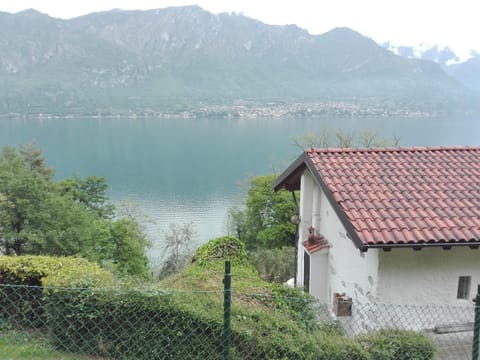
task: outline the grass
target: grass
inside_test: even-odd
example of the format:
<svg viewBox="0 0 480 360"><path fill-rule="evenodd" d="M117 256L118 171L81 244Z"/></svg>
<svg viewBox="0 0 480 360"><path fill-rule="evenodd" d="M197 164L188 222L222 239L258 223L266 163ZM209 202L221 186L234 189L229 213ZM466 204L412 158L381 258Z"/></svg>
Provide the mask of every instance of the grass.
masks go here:
<svg viewBox="0 0 480 360"><path fill-rule="evenodd" d="M95 358L76 354L72 354L55 351L49 348L48 340L44 335L15 331L8 331L6 332L0 332L0 350L1 358L5 360L48 360L92 360Z"/></svg>

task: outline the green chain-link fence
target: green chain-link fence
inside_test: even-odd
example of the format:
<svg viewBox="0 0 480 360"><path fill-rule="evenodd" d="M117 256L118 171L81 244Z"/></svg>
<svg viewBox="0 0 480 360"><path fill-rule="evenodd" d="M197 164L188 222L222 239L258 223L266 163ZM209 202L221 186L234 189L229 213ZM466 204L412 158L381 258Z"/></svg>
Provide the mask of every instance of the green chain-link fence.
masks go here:
<svg viewBox="0 0 480 360"><path fill-rule="evenodd" d="M363 359L370 360L393 359L430 359L429 355L397 352L398 346L388 332L367 343L365 336L373 333L382 334L382 329L400 329L413 331L400 341L411 342L420 337L428 339L436 348L434 359L472 359L472 343L474 323L474 306L457 307L447 306L417 306L353 303L339 316L335 315L333 306L316 304L314 324L307 324L307 316L299 315L300 327L281 322L265 310L254 311L258 303L267 304L286 303L287 307L272 307L271 312L282 312L289 308L301 313L307 305L303 299L281 296L273 301L260 294L242 294L231 290L227 274L224 291L208 292L169 292L158 290L131 290L50 288L4 285L0 285L0 359L261 359ZM314 333L313 329L324 331L315 343L294 336ZM343 355L332 355L335 344L347 347ZM247 304L247 309L238 307L238 303ZM334 344L329 337L341 340Z"/></svg>
<svg viewBox="0 0 480 360"><path fill-rule="evenodd" d="M370 303L353 303L350 316L335 317L330 307L322 306L317 309L323 322L337 321L347 336L353 337L361 334L374 332L383 329L396 329L411 330L428 337L436 347L435 359L443 360L472 359L472 346L474 319L474 306L421 305L405 305Z"/></svg>

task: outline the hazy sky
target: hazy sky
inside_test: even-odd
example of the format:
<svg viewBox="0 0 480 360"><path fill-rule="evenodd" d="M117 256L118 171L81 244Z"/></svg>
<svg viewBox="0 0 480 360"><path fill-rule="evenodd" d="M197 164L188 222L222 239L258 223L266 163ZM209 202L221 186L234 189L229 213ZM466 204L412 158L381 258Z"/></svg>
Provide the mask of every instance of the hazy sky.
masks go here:
<svg viewBox="0 0 480 360"><path fill-rule="evenodd" d="M314 34L323 33L335 27L346 26L378 41L390 40L396 43L408 45L423 43L449 45L458 51L473 49L480 51L480 28L479 13L480 3L474 0L439 0L433 1L419 0L266 0L128 0L0 0L0 11L15 12L31 7L54 17L69 18L97 11L109 10L114 8L129 9L151 9L192 4L197 4L205 9L215 13L227 11L235 11L269 24L289 24L294 23Z"/></svg>

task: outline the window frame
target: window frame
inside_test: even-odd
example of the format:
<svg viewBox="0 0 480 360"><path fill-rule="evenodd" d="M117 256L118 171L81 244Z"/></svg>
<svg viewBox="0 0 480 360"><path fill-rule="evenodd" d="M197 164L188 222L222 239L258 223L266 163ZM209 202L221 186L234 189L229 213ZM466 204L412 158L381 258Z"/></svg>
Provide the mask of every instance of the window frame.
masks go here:
<svg viewBox="0 0 480 360"><path fill-rule="evenodd" d="M472 276L468 275L464 275L466 276L459 276L458 280L457 293L457 299L464 300L468 300L470 297Z"/></svg>

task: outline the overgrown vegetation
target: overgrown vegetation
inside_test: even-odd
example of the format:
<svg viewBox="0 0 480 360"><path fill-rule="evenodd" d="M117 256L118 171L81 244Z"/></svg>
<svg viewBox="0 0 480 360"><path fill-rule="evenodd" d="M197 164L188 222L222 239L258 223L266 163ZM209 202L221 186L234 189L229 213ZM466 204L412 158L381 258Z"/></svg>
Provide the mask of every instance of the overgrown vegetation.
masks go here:
<svg viewBox="0 0 480 360"><path fill-rule="evenodd" d="M403 359L407 360L422 359L432 359L434 355L435 351L434 347L430 340L424 336L412 331L408 331L392 329L386 329L370 334L361 336L358 341L363 344L370 354L372 360L392 360Z"/></svg>
<svg viewBox="0 0 480 360"><path fill-rule="evenodd" d="M338 324L328 327L319 327L313 305L313 300L308 294L261 280L248 262L244 243L229 236L213 240L199 249L188 267L148 289L128 291L117 288L97 288L98 283L90 283L92 287L80 289L76 286L81 276L75 275L75 268L81 267L95 269L96 265L79 259L65 258L21 257L18 263L6 262L4 278L16 279L20 282L41 278L44 285L63 285L68 287L46 287L42 293L33 292L44 310L31 313L32 306L18 306L19 316L36 316L39 321L29 322L40 328L46 325L56 350L76 353L80 359L87 354L116 359L221 359L223 317L222 278L225 258L231 259L234 285L232 313L232 359L315 359L370 360L385 359L378 354L388 354L387 359L396 359L405 354L415 354L411 359L425 360L432 359L433 347L423 335L406 332L383 332L358 338L346 338L337 330ZM6 302L12 295L8 291L17 289L2 286L1 299Z"/></svg>
<svg viewBox="0 0 480 360"><path fill-rule="evenodd" d="M257 176L250 179L249 187L244 208L231 208L229 212L229 226L230 232L243 242L246 246L251 263L255 266L261 277L265 280L277 282L284 282L295 275L295 252L296 227L290 219L298 213L292 194L284 190L275 193L270 185L276 178L275 174L263 176Z"/></svg>
<svg viewBox="0 0 480 360"><path fill-rule="evenodd" d="M177 291L193 290L196 294L221 290L224 270L224 259L231 259L233 266L234 299L232 311L232 335L234 359L363 359L367 360L380 359L374 355L388 348L391 354L404 354L404 350L412 346L414 352L417 346L423 347L423 353L415 352L418 359L433 359L433 346L425 336L413 332L385 331L378 335L374 334L356 339L343 337L341 326L336 322L319 325L314 307L315 301L311 296L299 290L262 280L247 258L244 244L234 237L222 237L213 240L198 249L191 265L174 275L161 281L157 286L162 289L173 289ZM195 302L185 293L175 293L180 295L181 307L201 318L221 320L222 299L220 295L216 297L210 296L201 300L194 295ZM418 337L414 345L408 339ZM215 336L212 331L208 336Z"/></svg>
<svg viewBox="0 0 480 360"><path fill-rule="evenodd" d="M136 220L132 218L116 218L114 205L110 204L106 195L107 185L105 179L93 176L89 176L84 179L76 176L58 181L53 180L54 170L46 166L41 151L33 144L19 146L19 148L5 147L0 155L0 253L7 255L23 255L28 254L62 256L80 256L99 263L108 264L120 275L133 275L143 277L147 276L147 259L143 250L149 244L144 233Z"/></svg>
<svg viewBox="0 0 480 360"><path fill-rule="evenodd" d="M283 283L290 279L294 276L295 262L295 248L291 246L283 246L285 247L271 249L265 248L261 248L251 253L250 258L251 263L254 265L262 279L272 282Z"/></svg>

